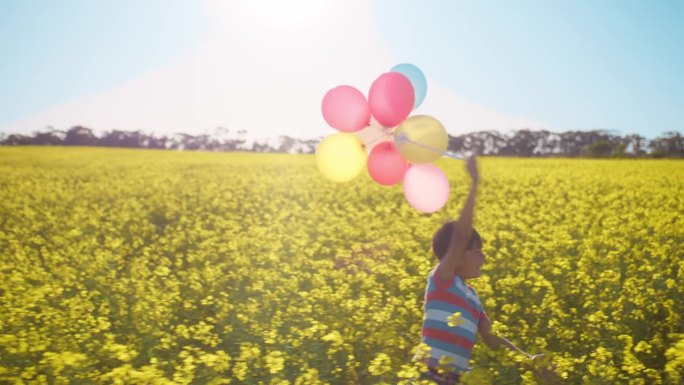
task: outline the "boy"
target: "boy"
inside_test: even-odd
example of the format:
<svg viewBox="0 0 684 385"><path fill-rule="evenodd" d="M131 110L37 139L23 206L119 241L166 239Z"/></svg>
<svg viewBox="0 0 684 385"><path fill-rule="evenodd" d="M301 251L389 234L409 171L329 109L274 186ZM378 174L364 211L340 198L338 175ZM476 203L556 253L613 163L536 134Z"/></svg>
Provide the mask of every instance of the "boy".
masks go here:
<svg viewBox="0 0 684 385"><path fill-rule="evenodd" d="M466 284L466 280L480 276L485 257L482 251L482 241L479 234L472 227L474 209L479 177L475 157L467 159L466 168L472 179L472 185L458 220L446 223L433 236L433 250L439 260L438 266L429 273L425 295L424 316L421 341L430 348L427 357L421 357L427 364L428 370L423 376L441 385L456 384L461 374L469 369L469 361L477 332L488 347L496 349L503 345L532 359L536 358L524 352L506 339L491 333L491 322L486 314L478 297L473 288Z"/></svg>

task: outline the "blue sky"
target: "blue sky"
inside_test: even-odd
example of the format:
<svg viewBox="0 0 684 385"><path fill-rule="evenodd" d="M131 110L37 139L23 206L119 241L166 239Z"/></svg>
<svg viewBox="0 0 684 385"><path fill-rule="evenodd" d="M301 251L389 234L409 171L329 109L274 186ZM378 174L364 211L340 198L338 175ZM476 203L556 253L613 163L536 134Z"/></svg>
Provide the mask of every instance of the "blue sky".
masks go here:
<svg viewBox="0 0 684 385"><path fill-rule="evenodd" d="M203 8L192 1L172 0L117 1L113 2L85 0L47 1L41 0L0 0L0 55L3 59L0 68L0 126L61 102L108 89L163 65L194 48L205 34L202 21L205 16Z"/></svg>
<svg viewBox="0 0 684 385"><path fill-rule="evenodd" d="M475 101L492 106L503 112L530 116L548 123L557 130L604 128L655 136L667 130L684 130L684 1L676 0L647 1L635 0L561 1L523 0L517 1L381 0L373 3L379 27L391 50L399 57L412 58L427 73Z"/></svg>
<svg viewBox="0 0 684 385"><path fill-rule="evenodd" d="M372 22L385 49L396 59L417 64L430 79L475 102L502 113L530 118L547 123L554 131L608 129L654 137L670 130L684 131L684 29L684 1L663 0L650 2L633 0L534 1L374 0L372 4ZM0 126L4 126L61 103L106 91L171 63L201 46L211 33L207 27L208 9L203 2L160 0L104 2L81 0L49 1L27 0L0 0L0 54L3 63L0 67Z"/></svg>

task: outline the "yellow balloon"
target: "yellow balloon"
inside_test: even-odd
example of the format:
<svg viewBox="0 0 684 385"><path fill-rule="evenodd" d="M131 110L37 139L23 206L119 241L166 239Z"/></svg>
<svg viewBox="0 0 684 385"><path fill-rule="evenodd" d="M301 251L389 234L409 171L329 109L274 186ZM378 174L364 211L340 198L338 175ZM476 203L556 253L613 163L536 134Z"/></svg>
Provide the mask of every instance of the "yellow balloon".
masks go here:
<svg viewBox="0 0 684 385"><path fill-rule="evenodd" d="M323 139L318 146L316 150L316 157L318 168L325 177L336 182L346 182L356 177L359 173L366 165L366 161L367 155L362 142L358 137L350 133L344 133L340 132L331 135Z"/></svg>
<svg viewBox="0 0 684 385"><path fill-rule="evenodd" d="M448 145L448 136L444 127L440 122L431 116L423 115L417 115L410 117L401 123L394 131L394 135L397 146L401 154L411 163L429 163L435 161L440 158L447 149Z"/></svg>

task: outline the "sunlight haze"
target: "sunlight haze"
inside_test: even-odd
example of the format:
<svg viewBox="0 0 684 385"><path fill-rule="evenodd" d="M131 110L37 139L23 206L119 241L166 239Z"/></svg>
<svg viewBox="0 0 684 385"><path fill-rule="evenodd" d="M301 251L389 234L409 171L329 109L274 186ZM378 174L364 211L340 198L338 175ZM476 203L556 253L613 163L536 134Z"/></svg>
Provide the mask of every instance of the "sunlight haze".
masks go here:
<svg viewBox="0 0 684 385"><path fill-rule="evenodd" d="M586 2L552 6L527 0L519 4L451 2L383 1L229 1L209 0L191 4L178 1L124 2L118 6L72 0L59 9L47 3L2 1L0 51L11 60L0 72L0 103L0 133L31 133L51 127L63 130L79 124L100 132L113 129L134 130L160 134L187 133L209 133L218 127L248 131L251 137L261 138L285 135L303 138L320 138L334 132L321 117L320 104L324 93L341 84L354 86L366 95L373 80L397 63L408 62L421 68L429 81L426 102L414 113L429 114L442 121L451 135L480 130L550 129L555 131L605 129L654 137L665 131L679 129L684 116L676 105L682 98L681 54L672 50L683 34L671 20L683 7L664 2L652 5L651 19L669 11L669 18L645 24L641 32L629 29L643 5L627 1L622 13L612 13L609 3L595 7ZM642 50L651 50L650 61L643 61Z"/></svg>

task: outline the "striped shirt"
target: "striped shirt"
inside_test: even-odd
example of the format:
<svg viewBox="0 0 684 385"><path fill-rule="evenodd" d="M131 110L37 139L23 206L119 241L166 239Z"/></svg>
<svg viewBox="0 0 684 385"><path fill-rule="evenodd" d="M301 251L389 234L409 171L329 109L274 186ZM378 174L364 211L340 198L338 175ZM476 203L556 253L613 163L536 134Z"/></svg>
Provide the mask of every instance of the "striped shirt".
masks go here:
<svg viewBox="0 0 684 385"><path fill-rule="evenodd" d="M469 367L469 362L476 337L479 322L487 316L476 293L472 287L464 283L460 277L455 276L449 281L442 281L437 274L435 268L429 273L425 294L424 317L421 340L431 349L426 361L429 367L445 366L440 364L440 359L449 363L447 365L457 371L467 371ZM456 312L460 312L460 318L453 317ZM451 316L453 322L451 327L448 323Z"/></svg>

